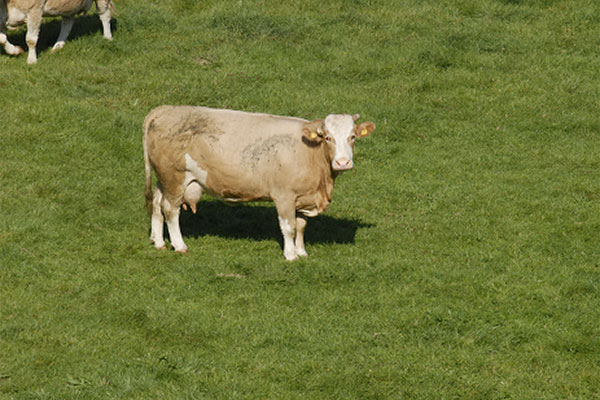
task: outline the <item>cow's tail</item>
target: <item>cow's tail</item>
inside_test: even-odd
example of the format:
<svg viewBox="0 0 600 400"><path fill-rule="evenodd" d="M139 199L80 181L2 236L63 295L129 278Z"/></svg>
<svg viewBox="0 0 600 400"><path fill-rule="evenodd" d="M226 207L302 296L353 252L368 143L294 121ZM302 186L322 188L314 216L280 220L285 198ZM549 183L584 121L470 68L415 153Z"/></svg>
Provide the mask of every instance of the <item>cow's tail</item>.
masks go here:
<svg viewBox="0 0 600 400"><path fill-rule="evenodd" d="M150 125L153 119L153 116L149 115L144 122L143 131L143 147L145 170L145 206L148 214L152 214L153 199L152 186L152 166L150 160L147 143L147 138Z"/></svg>

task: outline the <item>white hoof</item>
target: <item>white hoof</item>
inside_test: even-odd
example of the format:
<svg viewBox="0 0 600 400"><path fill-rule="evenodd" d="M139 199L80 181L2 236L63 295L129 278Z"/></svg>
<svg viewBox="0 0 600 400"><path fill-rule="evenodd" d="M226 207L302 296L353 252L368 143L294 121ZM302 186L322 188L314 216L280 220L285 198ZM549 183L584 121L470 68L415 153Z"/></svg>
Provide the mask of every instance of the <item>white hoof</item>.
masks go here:
<svg viewBox="0 0 600 400"><path fill-rule="evenodd" d="M5 51L8 55L13 56L17 56L21 55L25 53L23 49L19 46L11 46L13 45L5 47Z"/></svg>
<svg viewBox="0 0 600 400"><path fill-rule="evenodd" d="M150 237L150 240L156 249L162 250L166 249L166 245L164 241L157 241L152 237Z"/></svg>
<svg viewBox="0 0 600 400"><path fill-rule="evenodd" d="M308 255L308 254L305 249L297 249L297 252L298 256L303 257L307 257Z"/></svg>
<svg viewBox="0 0 600 400"><path fill-rule="evenodd" d="M51 51L53 53L63 48L65 44L65 42L56 42Z"/></svg>
<svg viewBox="0 0 600 400"><path fill-rule="evenodd" d="M189 250L187 248L183 248L181 249L175 249L176 252L182 254L189 254Z"/></svg>

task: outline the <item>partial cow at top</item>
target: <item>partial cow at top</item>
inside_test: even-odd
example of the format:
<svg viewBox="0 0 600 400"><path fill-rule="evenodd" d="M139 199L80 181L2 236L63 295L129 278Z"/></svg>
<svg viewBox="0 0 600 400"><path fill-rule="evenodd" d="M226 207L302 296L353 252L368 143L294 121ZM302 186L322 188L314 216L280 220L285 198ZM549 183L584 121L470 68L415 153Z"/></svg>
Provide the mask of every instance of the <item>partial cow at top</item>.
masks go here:
<svg viewBox="0 0 600 400"><path fill-rule="evenodd" d="M95 1L98 14L103 26L103 34L106 39L112 40L110 25L113 6L112 0L0 0L0 43L7 54L15 56L24 53L23 49L10 43L7 37L7 29L14 29L24 24L27 25L26 41L28 48L28 54L27 63L32 64L37 62L36 47L43 17L62 17L61 28L57 41L51 51L56 51L64 46L74 23L74 17L79 14L85 14Z"/></svg>

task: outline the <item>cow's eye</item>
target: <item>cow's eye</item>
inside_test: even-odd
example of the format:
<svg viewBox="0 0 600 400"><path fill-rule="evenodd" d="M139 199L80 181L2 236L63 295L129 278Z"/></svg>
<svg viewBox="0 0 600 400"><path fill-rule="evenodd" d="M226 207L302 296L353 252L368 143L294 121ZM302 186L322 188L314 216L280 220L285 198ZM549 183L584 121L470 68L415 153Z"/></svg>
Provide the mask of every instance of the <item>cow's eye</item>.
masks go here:
<svg viewBox="0 0 600 400"><path fill-rule="evenodd" d="M350 139L351 142L354 142L356 138L356 135L351 135L349 139Z"/></svg>
<svg viewBox="0 0 600 400"><path fill-rule="evenodd" d="M328 135L328 136L325 137L325 139L326 141L331 143L332 142L334 141L333 137L332 137Z"/></svg>

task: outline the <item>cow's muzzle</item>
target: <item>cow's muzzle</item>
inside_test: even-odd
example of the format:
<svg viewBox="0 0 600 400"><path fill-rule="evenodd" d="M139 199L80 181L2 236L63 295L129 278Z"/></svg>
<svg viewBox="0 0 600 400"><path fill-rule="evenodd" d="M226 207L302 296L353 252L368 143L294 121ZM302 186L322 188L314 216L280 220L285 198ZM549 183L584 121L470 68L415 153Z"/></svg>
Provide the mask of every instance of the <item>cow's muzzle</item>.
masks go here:
<svg viewBox="0 0 600 400"><path fill-rule="evenodd" d="M340 158L342 159L337 159L333 161L332 166L334 171L344 171L349 170L353 168L353 161L350 159L344 158Z"/></svg>

